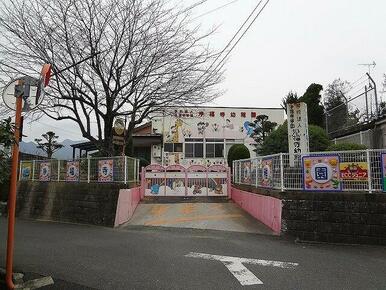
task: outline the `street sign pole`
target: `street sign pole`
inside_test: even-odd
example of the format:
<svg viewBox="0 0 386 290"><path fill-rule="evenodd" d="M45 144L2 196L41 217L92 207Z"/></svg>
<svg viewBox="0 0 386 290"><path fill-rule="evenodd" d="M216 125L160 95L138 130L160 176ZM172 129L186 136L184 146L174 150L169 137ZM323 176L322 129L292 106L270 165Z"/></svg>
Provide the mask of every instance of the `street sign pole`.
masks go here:
<svg viewBox="0 0 386 290"><path fill-rule="evenodd" d="M19 157L19 144L21 121L22 104L23 90L19 89L23 87L22 81L19 80L18 85L15 86L16 108L15 119L15 123L14 140L15 142L13 146L11 175L9 196L8 199L8 229L7 246L6 269L6 282L8 289L14 289L15 287L12 280L13 272L13 263L14 241L15 216L16 202L16 197L17 177Z"/></svg>

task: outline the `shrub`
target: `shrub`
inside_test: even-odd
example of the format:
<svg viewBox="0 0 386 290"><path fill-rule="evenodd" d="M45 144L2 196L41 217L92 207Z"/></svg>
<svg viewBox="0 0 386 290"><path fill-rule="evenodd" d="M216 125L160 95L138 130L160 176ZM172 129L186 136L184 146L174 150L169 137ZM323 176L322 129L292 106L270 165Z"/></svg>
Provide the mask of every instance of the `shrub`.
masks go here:
<svg viewBox="0 0 386 290"><path fill-rule="evenodd" d="M250 158L250 153L247 147L243 144L235 144L229 149L227 161L228 161L228 166L232 167L232 164L234 160L237 160Z"/></svg>
<svg viewBox="0 0 386 290"><path fill-rule="evenodd" d="M281 125L268 136L265 140L262 146L259 151L259 155L267 155L279 153L288 153L288 138L287 121L286 121ZM309 144L311 152L324 151L327 149L330 144L330 141L328 137L323 128L315 125L309 125Z"/></svg>
<svg viewBox="0 0 386 290"><path fill-rule="evenodd" d="M366 146L362 144L350 143L339 143L337 144L331 144L327 149L327 151L341 151L358 150L364 150L368 148Z"/></svg>

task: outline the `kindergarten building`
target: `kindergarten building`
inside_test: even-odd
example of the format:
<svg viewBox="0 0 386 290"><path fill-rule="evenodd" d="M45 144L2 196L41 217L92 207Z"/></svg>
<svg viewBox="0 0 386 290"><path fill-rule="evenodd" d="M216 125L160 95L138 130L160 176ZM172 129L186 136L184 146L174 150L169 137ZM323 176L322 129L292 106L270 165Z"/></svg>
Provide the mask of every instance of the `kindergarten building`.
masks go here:
<svg viewBox="0 0 386 290"><path fill-rule="evenodd" d="M167 107L164 113L153 116L148 126L151 126L151 135L156 135L161 136L161 142L151 145L151 164L160 164L165 166L177 164L188 166L198 164L208 166L218 164L227 164L227 155L231 146L235 144L242 144L246 145L250 152L251 156L255 156L254 147L254 141L250 136L254 129L248 124L254 121L258 115L267 115L270 121L275 122L279 125L283 123L285 118L285 114L283 108L262 108L208 107Z"/></svg>

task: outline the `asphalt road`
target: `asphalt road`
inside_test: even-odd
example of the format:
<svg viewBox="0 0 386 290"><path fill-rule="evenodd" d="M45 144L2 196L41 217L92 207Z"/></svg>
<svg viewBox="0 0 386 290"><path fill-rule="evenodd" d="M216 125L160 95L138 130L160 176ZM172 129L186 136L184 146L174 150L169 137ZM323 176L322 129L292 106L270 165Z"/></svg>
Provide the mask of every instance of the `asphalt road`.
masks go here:
<svg viewBox="0 0 386 290"><path fill-rule="evenodd" d="M299 244L276 237L246 233L170 228L140 227L129 227L117 229L47 222L19 221L16 228L16 242L15 265L16 270L45 275L50 275L60 283L47 289L65 289L65 283L74 283L66 289L239 289L243 288L254 289L386 289L386 247L313 244ZM243 286L221 261L185 256L191 252L216 255L299 263L296 267L287 269L259 264L245 264L248 270L264 284ZM5 265L6 220L0 217L0 261Z"/></svg>

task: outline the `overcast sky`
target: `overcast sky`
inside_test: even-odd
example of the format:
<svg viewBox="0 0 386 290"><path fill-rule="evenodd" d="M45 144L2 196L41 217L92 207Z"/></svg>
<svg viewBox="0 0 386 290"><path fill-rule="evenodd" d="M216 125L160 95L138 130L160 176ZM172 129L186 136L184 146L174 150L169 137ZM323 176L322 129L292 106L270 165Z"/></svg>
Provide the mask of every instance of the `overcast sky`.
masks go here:
<svg viewBox="0 0 386 290"><path fill-rule="evenodd" d="M220 87L227 92L212 105L229 106L279 107L282 98L292 89L301 95L312 82L321 83L324 87L338 77L350 81L355 81L366 72L367 68L357 64L375 61L377 65L371 72L381 91L382 76L386 71L386 1L378 0L271 0L267 7L232 53L226 67L226 78ZM258 2L257 0L240 0L216 11L196 19L197 22L202 22L204 28L220 24L217 34L211 38L211 45L218 49L223 48ZM81 139L77 127L69 122L55 122L43 119L40 124L26 125L27 141L32 140L47 130L53 130L63 139L70 138L74 140ZM197 16L232 1L228 0L209 0L206 4L196 11ZM184 0L188 4L198 0Z"/></svg>

